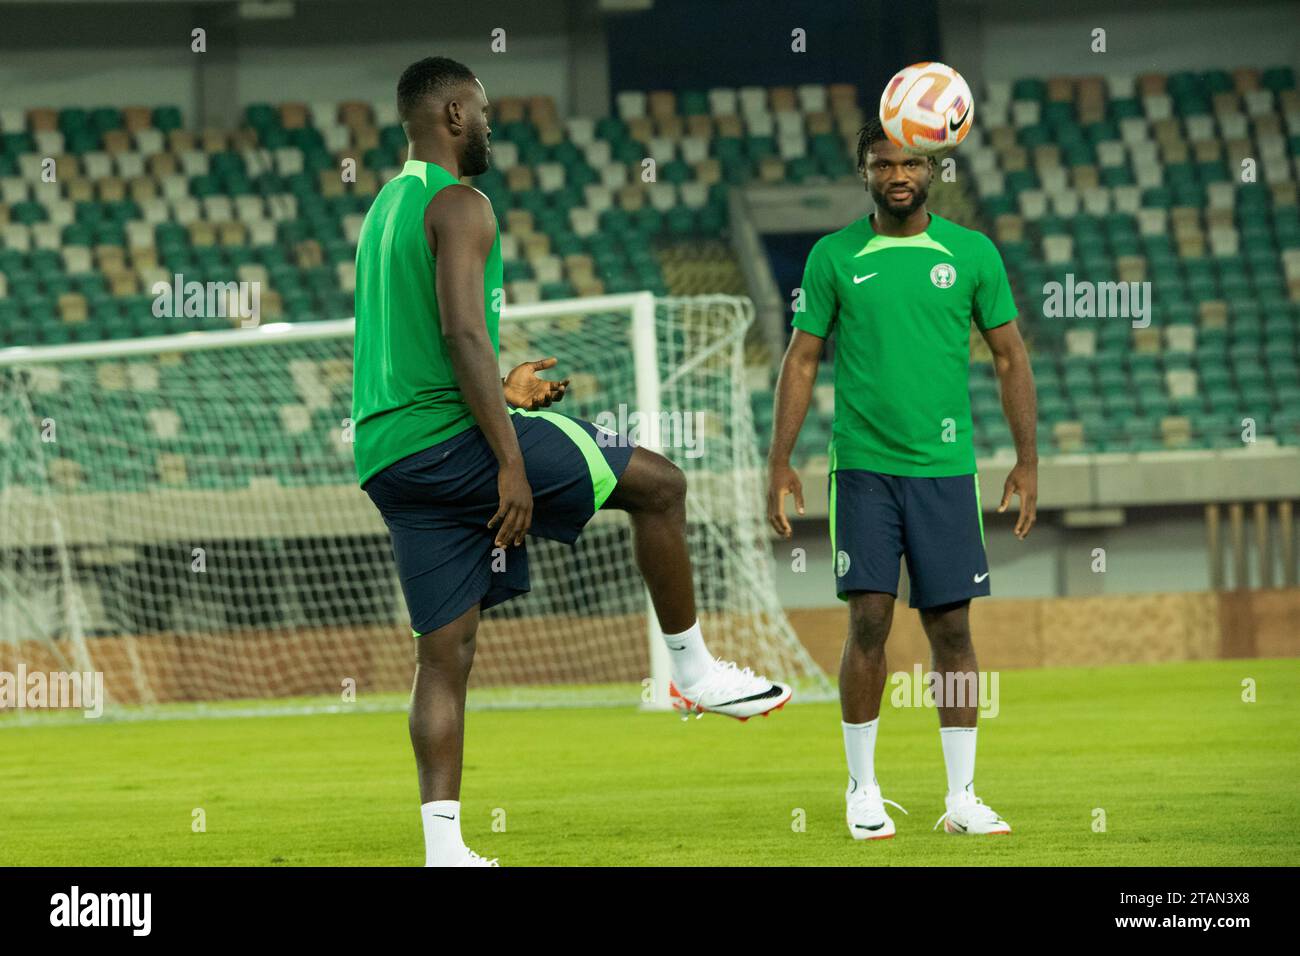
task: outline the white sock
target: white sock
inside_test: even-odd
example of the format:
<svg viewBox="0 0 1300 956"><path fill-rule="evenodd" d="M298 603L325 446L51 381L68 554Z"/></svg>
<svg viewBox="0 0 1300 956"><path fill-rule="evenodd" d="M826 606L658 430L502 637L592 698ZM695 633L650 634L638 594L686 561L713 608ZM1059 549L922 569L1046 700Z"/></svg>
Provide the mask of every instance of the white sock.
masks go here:
<svg viewBox="0 0 1300 956"><path fill-rule="evenodd" d="M850 777L850 793L857 793L862 785L876 783L874 767L874 753L879 717L865 723L855 724L842 722L845 749Z"/></svg>
<svg viewBox="0 0 1300 956"><path fill-rule="evenodd" d="M713 666L713 659L704 644L698 619L688 630L679 634L664 634L664 641L669 651L671 676L678 688L694 686L706 677Z"/></svg>
<svg viewBox="0 0 1300 956"><path fill-rule="evenodd" d="M446 800L429 802L421 805L426 848L426 866L447 866L455 864L464 856L466 849L461 833L459 801Z"/></svg>
<svg viewBox="0 0 1300 956"><path fill-rule="evenodd" d="M947 774L949 798L966 791L973 793L973 779L975 764L977 728L948 727L940 729L942 747Z"/></svg>

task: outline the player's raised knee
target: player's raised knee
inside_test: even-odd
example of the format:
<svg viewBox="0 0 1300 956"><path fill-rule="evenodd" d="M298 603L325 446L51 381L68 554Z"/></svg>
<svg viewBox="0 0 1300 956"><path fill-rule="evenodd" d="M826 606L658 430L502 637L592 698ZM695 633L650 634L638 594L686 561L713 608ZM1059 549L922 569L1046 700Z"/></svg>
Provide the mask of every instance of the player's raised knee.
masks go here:
<svg viewBox="0 0 1300 956"><path fill-rule="evenodd" d="M665 510L676 509L684 506L687 492L687 479L681 468L667 459L661 457L662 467L658 480L662 504Z"/></svg>
<svg viewBox="0 0 1300 956"><path fill-rule="evenodd" d="M645 463L644 480L639 483L639 495L641 508L647 512L664 513L684 508L687 489L686 474L675 464L660 454L645 451Z"/></svg>

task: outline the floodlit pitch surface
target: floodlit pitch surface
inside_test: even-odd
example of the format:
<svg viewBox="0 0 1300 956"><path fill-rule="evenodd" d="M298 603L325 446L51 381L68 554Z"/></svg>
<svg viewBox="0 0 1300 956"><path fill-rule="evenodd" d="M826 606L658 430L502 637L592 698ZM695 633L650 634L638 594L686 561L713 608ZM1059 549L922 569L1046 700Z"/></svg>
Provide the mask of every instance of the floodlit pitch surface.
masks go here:
<svg viewBox="0 0 1300 956"><path fill-rule="evenodd" d="M885 795L905 806L894 840L854 843L843 820L844 771L838 711L831 703L799 706L744 724L712 715L699 720L620 709L489 711L469 714L463 796L467 844L507 865L1297 865L1300 861L1294 826L1300 817L1300 668L1294 660L1240 660L1088 669L1003 672L998 715L981 723L976 789L1015 829L1011 837L961 838L930 830L943 810L944 772L933 710L885 706L876 762ZM417 866L424 860L413 768L402 713L0 726L0 865ZM1256 702L1242 701L1245 679L1254 681ZM207 831L194 833L198 810Z"/></svg>

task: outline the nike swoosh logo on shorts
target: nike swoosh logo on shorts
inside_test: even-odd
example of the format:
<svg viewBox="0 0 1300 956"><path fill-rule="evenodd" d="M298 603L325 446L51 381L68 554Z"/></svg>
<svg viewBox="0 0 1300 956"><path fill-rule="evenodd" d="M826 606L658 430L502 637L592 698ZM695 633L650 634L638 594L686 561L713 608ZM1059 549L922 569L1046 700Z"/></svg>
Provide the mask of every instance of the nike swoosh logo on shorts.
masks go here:
<svg viewBox="0 0 1300 956"><path fill-rule="evenodd" d="M976 574L973 579L975 583L981 583L989 577L989 572L986 572L982 574Z"/></svg>

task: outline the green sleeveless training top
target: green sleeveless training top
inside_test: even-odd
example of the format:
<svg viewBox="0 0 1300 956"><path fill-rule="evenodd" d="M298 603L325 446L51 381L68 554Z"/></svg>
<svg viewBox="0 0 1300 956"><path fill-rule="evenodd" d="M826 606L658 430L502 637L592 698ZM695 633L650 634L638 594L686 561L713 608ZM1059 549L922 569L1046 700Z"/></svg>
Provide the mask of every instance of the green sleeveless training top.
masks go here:
<svg viewBox="0 0 1300 956"><path fill-rule="evenodd" d="M441 328L436 292L436 263L425 238L424 219L427 204L441 189L458 182L448 171L433 163L408 160L401 173L381 189L363 223L358 244L356 265L353 391L354 459L360 484L394 462L450 438L476 424L457 383ZM484 269L485 325L495 353L499 352L498 333L503 281L499 226Z"/></svg>

